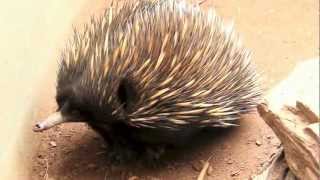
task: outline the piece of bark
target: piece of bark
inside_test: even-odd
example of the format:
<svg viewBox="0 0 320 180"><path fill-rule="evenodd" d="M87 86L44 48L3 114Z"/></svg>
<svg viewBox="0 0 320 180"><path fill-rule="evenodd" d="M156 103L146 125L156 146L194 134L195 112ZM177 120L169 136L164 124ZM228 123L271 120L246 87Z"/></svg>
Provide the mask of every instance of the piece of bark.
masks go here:
<svg viewBox="0 0 320 180"><path fill-rule="evenodd" d="M317 180L320 176L319 155L319 146L320 142L319 131L320 120L310 109L301 102L297 102L296 107L287 107L286 110L282 111L277 115L268 109L267 105L259 105L258 108L259 114L272 129L282 143L283 147L283 153L281 149L278 154L284 153L284 158L282 161L280 155L271 162L268 168L258 176L254 177L255 180L272 180L278 174L282 180L293 180L295 175L299 179ZM285 162L291 171L287 171L284 177L284 171L276 173L273 169L281 169L278 165Z"/></svg>
<svg viewBox="0 0 320 180"><path fill-rule="evenodd" d="M270 162L274 164L272 164L269 169L269 175L268 179L276 180L280 180L282 178L287 176L287 171L288 173L289 168L285 160L283 148L281 146L281 148L275 155L273 159L275 160Z"/></svg>
<svg viewBox="0 0 320 180"><path fill-rule="evenodd" d="M296 180L295 176L290 175L289 172L291 172L285 160L283 148L281 146L277 152L278 153L273 154L270 161L268 163L264 168L262 171L262 173L256 176L251 178L251 180Z"/></svg>

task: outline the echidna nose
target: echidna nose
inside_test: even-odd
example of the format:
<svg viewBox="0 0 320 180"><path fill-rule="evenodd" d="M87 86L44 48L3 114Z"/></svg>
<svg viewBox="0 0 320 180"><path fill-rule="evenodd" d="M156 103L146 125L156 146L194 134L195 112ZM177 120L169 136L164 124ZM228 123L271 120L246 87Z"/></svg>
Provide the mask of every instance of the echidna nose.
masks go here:
<svg viewBox="0 0 320 180"><path fill-rule="evenodd" d="M36 124L35 125L33 129L34 132L40 132L51 128L64 122L67 122L68 119L63 116L62 116L61 112L57 112L52 114L51 115L42 121Z"/></svg>
<svg viewBox="0 0 320 180"><path fill-rule="evenodd" d="M34 132L40 132L44 130L44 126L42 124L39 123L35 124L35 125L33 129Z"/></svg>

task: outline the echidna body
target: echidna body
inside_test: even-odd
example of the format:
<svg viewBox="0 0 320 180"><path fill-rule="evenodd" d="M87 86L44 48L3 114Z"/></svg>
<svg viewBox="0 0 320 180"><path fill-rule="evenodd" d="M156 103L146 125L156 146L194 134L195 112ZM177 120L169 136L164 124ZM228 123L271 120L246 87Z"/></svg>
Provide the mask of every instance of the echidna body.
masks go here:
<svg viewBox="0 0 320 180"><path fill-rule="evenodd" d="M250 54L241 44L231 26L224 26L219 18L213 11L203 12L198 6L188 4L182 1L166 0L158 1L139 1L132 3L126 3L120 6L112 6L107 9L102 17L93 20L84 28L83 32L75 32L73 40L63 53L57 80L57 94L56 99L59 107L58 112L42 123L38 124L36 130L43 130L62 122L79 121L84 121L108 139L118 135L139 141L148 142L171 142L173 138L181 137L205 127L225 127L236 126L240 114L252 111L261 98L261 92L257 83L257 74L250 60Z"/></svg>

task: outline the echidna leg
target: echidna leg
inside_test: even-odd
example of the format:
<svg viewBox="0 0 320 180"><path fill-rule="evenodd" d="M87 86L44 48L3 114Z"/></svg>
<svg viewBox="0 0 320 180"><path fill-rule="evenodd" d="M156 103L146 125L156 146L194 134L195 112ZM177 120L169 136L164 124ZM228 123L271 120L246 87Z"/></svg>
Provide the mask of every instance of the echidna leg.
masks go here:
<svg viewBox="0 0 320 180"><path fill-rule="evenodd" d="M164 145L156 145L152 146L146 147L146 152L145 156L148 161L152 162L160 160L161 157L165 154L166 146Z"/></svg>
<svg viewBox="0 0 320 180"><path fill-rule="evenodd" d="M118 163L122 164L135 159L138 157L138 151L135 145L136 144L131 141L130 142L129 136L125 134L121 134L122 130L120 132L118 127L111 127L107 125L88 124L97 132L101 135L107 144L108 145L107 154L109 160L113 163Z"/></svg>

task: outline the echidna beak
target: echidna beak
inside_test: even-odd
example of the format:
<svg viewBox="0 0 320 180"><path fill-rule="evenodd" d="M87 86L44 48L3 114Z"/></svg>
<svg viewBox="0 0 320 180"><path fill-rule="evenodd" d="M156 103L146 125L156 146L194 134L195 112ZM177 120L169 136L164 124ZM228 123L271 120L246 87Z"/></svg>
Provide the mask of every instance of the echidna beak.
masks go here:
<svg viewBox="0 0 320 180"><path fill-rule="evenodd" d="M45 130L49 129L55 126L68 121L68 119L66 117L62 116L61 112L57 111L59 112L54 113L44 120L43 121L36 124L33 129L34 132L41 132Z"/></svg>

